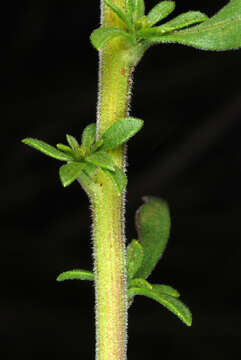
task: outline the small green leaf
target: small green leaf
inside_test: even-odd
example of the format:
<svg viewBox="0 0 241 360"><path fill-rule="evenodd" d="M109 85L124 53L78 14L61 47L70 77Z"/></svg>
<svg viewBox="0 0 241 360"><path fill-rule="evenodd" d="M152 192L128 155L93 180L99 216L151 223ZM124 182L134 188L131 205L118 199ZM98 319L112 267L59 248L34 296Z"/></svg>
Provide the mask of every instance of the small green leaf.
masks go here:
<svg viewBox="0 0 241 360"><path fill-rule="evenodd" d="M33 148L41 152L50 157L60 160L65 161L69 161L73 159L72 156L69 155L62 152L58 150L52 146L48 144L43 141L33 138L26 138L22 140L23 143L28 145Z"/></svg>
<svg viewBox="0 0 241 360"><path fill-rule="evenodd" d="M143 249L141 245L138 241L134 239L130 243L127 247L127 255L126 253L127 259L127 280L131 280L134 276L137 271L140 267L143 259L144 253Z"/></svg>
<svg viewBox="0 0 241 360"><path fill-rule="evenodd" d="M143 29L139 31L138 30L137 36L140 38L144 38L152 41L155 37L157 38L161 36L166 33L172 32L179 29L186 27L195 23L202 22L208 19L206 15L197 11L190 11L188 12L180 15L166 23L160 26L156 27Z"/></svg>
<svg viewBox="0 0 241 360"><path fill-rule="evenodd" d="M140 278L136 278L134 279L133 279L127 283L128 288L141 288L152 289L152 285L145 280ZM134 300L134 295L132 296L128 295L128 307L129 309Z"/></svg>
<svg viewBox="0 0 241 360"><path fill-rule="evenodd" d="M107 150L118 147L119 146L130 139L133 136L141 129L144 123L143 120L141 120L136 118L128 117L126 118L122 118L118 120L106 130L107 131L103 134L102 138L104 142L102 146L101 145L101 150Z"/></svg>
<svg viewBox="0 0 241 360"><path fill-rule="evenodd" d="M135 10L135 0L126 0L126 9L128 16L129 21L132 23L133 19L133 15Z"/></svg>
<svg viewBox="0 0 241 360"><path fill-rule="evenodd" d="M73 155L73 151L69 146L59 143L56 145L57 149L58 149L68 154L69 154Z"/></svg>
<svg viewBox="0 0 241 360"><path fill-rule="evenodd" d="M192 322L192 316L190 311L187 306L183 304L180 300L171 296L163 294L158 294L153 290L152 290L145 288L131 288L127 290L128 297L132 297L138 295L142 295L147 297L156 301L165 307L175 315L181 320L188 326L191 326Z"/></svg>
<svg viewBox="0 0 241 360"><path fill-rule="evenodd" d="M127 178L125 174L119 167L115 166L115 171L113 172L103 168L102 169L105 173L105 174L109 176L112 181L112 182L116 189L118 195L120 196L125 188L127 184Z"/></svg>
<svg viewBox="0 0 241 360"><path fill-rule="evenodd" d="M144 16L145 12L145 4L143 0L126 0L126 7L129 21L133 24L133 22L136 22L140 17Z"/></svg>
<svg viewBox="0 0 241 360"><path fill-rule="evenodd" d="M77 140L72 135L68 135L67 133L66 137L67 141L71 148L75 151L79 149L79 144Z"/></svg>
<svg viewBox="0 0 241 360"><path fill-rule="evenodd" d="M162 25L155 28L155 29L161 33L164 33L184 28L191 25L205 21L208 19L207 15L202 13L198 11L190 11L180 15L166 23Z"/></svg>
<svg viewBox="0 0 241 360"><path fill-rule="evenodd" d="M66 187L68 186L77 179L79 175L85 166L85 163L83 162L74 162L62 166L60 167L59 172L60 179L62 183L63 186Z"/></svg>
<svg viewBox="0 0 241 360"><path fill-rule="evenodd" d="M100 148L104 141L102 140L104 139L100 139L98 140L97 140L95 144L93 146L91 150L93 152L94 152Z"/></svg>
<svg viewBox="0 0 241 360"><path fill-rule="evenodd" d="M110 155L107 153L103 151L100 151L93 153L85 158L85 161L89 163L93 164L99 167L110 170L111 171L115 171L115 165Z"/></svg>
<svg viewBox="0 0 241 360"><path fill-rule="evenodd" d="M71 280L88 280L93 281L95 277L93 273L89 271L85 270L78 269L74 269L74 270L67 271L62 273L58 276L56 280L58 281Z"/></svg>
<svg viewBox="0 0 241 360"><path fill-rule="evenodd" d="M149 43L178 43L205 50L224 50L237 49L241 47L241 0L232 0L215 15L201 24L187 29L160 36L153 36L153 38L148 39Z"/></svg>
<svg viewBox="0 0 241 360"><path fill-rule="evenodd" d="M91 148L95 141L96 137L96 124L94 123L92 123L87 126L86 127L83 132L82 135L81 143L84 148L88 151L90 151Z"/></svg>
<svg viewBox="0 0 241 360"><path fill-rule="evenodd" d="M107 0L104 0L105 4L111 8L114 13L118 16L129 29L131 28L130 23L128 18L121 9L117 6L111 1Z"/></svg>
<svg viewBox="0 0 241 360"><path fill-rule="evenodd" d="M93 165L94 164L88 163L86 161L85 166L83 171L94 183L96 179L96 174L97 166Z"/></svg>
<svg viewBox="0 0 241 360"><path fill-rule="evenodd" d="M118 28L112 27L102 27L93 31L90 37L90 40L92 44L97 50L101 50L106 44L106 43L115 38L119 37L123 37L127 39L131 44L132 42L132 37L125 31Z"/></svg>
<svg viewBox="0 0 241 360"><path fill-rule="evenodd" d="M152 289L152 285L145 280L140 278L136 278L131 280L128 282L128 288L146 288L151 290Z"/></svg>
<svg viewBox="0 0 241 360"><path fill-rule="evenodd" d="M145 15L145 4L143 0L135 0L136 2L135 10L134 15L134 21L138 21L137 20Z"/></svg>
<svg viewBox="0 0 241 360"><path fill-rule="evenodd" d="M180 295L180 294L177 290L170 286L161 284L152 284L152 290L160 294L165 294L174 297L178 298Z"/></svg>
<svg viewBox="0 0 241 360"><path fill-rule="evenodd" d="M86 185L90 191L91 188L94 192L96 188L96 179L97 167L89 163L86 163L85 161L85 166L81 172L79 174L77 180L84 189L86 189Z"/></svg>
<svg viewBox="0 0 241 360"><path fill-rule="evenodd" d="M136 214L136 226L138 234L138 238L144 250L144 256L142 264L135 276L139 278L147 278L150 274L158 262L164 251L165 250L170 232L170 216L169 209L167 204L164 200L154 197L144 197L145 204L141 206L138 210Z"/></svg>
<svg viewBox="0 0 241 360"><path fill-rule="evenodd" d="M174 11L175 7L175 2L173 1L162 1L153 7L146 17L147 22L149 26L153 26L155 24L159 22L165 18Z"/></svg>

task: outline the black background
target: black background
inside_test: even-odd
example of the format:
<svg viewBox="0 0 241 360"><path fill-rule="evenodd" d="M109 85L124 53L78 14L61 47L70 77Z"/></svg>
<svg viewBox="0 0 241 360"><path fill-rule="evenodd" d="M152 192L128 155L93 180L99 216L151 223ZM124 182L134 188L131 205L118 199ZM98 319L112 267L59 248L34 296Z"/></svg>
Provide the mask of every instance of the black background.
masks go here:
<svg viewBox="0 0 241 360"><path fill-rule="evenodd" d="M62 188L58 178L59 163L21 144L20 140L26 136L36 137L53 144L65 141L65 134L70 133L79 138L84 127L95 120L97 92L98 58L88 39L91 31L99 25L99 1L58 1L38 0L34 1L8 1L1 9L2 36L1 73L1 156L2 160L1 193L1 248L0 351L4 358L42 359L47 356L56 359L94 359L95 349L94 296L93 284L85 282L56 283L55 278L60 272L73 268L92 268L92 250L90 230L90 212L87 198L76 183L66 189ZM149 281L170 284L181 291L183 300L193 311L193 326L189 329L160 305L142 297L137 297L129 315L129 330L128 359L172 359L184 356L189 359L223 359L240 357L241 307L240 260L241 172L240 168L241 152L240 136L241 124L241 110L240 71L241 51L219 52L207 52L177 45L161 45L148 50L135 72L131 114L144 119L145 127L128 145L128 170L129 180L126 205L127 239L135 237L134 215L143 195L153 195L165 198L169 202L172 215L172 235L165 255L151 276ZM203 11L212 16L227 0L178 1L174 15L190 9ZM156 2L147 0L146 6L148 11Z"/></svg>

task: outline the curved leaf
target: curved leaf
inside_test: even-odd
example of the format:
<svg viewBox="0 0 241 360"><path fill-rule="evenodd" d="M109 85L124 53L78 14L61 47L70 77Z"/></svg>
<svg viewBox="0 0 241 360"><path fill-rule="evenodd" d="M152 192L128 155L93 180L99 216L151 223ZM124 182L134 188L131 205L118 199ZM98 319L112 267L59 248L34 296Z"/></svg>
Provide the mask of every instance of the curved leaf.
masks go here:
<svg viewBox="0 0 241 360"><path fill-rule="evenodd" d="M59 275L58 276L56 280L58 281L73 280L88 280L93 281L95 277L93 273L89 271L85 270L78 269L74 269L69 271L64 272Z"/></svg>
<svg viewBox="0 0 241 360"><path fill-rule="evenodd" d="M130 243L127 247L127 255L126 253L127 259L127 280L131 280L134 276L137 271L140 267L143 260L144 252L142 246L138 241L134 239Z"/></svg>
<svg viewBox="0 0 241 360"><path fill-rule="evenodd" d="M118 195L120 196L124 190L127 184L127 178L125 174L119 167L115 166L114 169L115 171L113 172L103 168L102 169L105 173L105 174L109 176L112 181L113 185L114 185Z"/></svg>
<svg viewBox="0 0 241 360"><path fill-rule="evenodd" d="M134 278L136 279L132 279L129 283L128 281L128 288L146 288L151 290L152 289L152 285L145 280L140 278Z"/></svg>
<svg viewBox="0 0 241 360"><path fill-rule="evenodd" d="M74 162L62 166L60 167L59 172L60 179L62 183L63 186L66 187L68 186L77 179L79 175L85 166L85 163L83 162Z"/></svg>
<svg viewBox="0 0 241 360"><path fill-rule="evenodd" d="M96 165L89 163L85 163L85 166L83 170L83 173L87 175L91 180L95 182L96 178L96 170L98 169ZM81 174L82 176L82 173Z"/></svg>
<svg viewBox="0 0 241 360"><path fill-rule="evenodd" d="M204 14L197 11L190 11L188 12L180 15L168 22L163 25L157 27L149 28L138 31L137 36L148 40L148 39L152 39L154 37L163 36L164 33L172 32L172 31L180 29L199 22L203 22L209 18Z"/></svg>
<svg viewBox="0 0 241 360"><path fill-rule="evenodd" d="M73 135L68 135L67 133L66 138L69 145L74 151L79 149L79 144L75 137L71 136Z"/></svg>
<svg viewBox="0 0 241 360"><path fill-rule="evenodd" d="M56 145L57 149L59 149L61 151L65 152L65 153L73 155L73 151L69 146L59 143Z"/></svg>
<svg viewBox="0 0 241 360"><path fill-rule="evenodd" d="M136 226L138 234L138 240L141 244L144 250L144 256L142 264L135 276L141 278L147 278L150 274L156 265L164 251L167 243L170 232L170 216L169 209L167 204L164 200L154 197L144 197L145 204L141 206L138 210L136 214Z"/></svg>
<svg viewBox="0 0 241 360"><path fill-rule="evenodd" d="M165 307L175 315L181 320L188 326L191 326L192 322L192 316L190 311L187 306L183 304L180 300L171 296L163 294L158 294L154 291L146 288L131 288L127 290L128 297L132 297L138 295L142 295L147 297L156 301Z"/></svg>
<svg viewBox="0 0 241 360"><path fill-rule="evenodd" d="M162 25L155 28L158 31L163 32L161 33L170 32L176 30L181 29L194 24L203 22L207 20L208 19L207 15L198 11L188 11L188 12L181 14L175 18Z"/></svg>
<svg viewBox="0 0 241 360"><path fill-rule="evenodd" d="M108 42L113 39L118 37L122 37L126 38L129 42L132 42L132 37L125 31L118 28L112 27L100 27L92 32L91 37L90 35L90 40L92 44L97 50L101 50L106 44Z"/></svg>
<svg viewBox="0 0 241 360"><path fill-rule="evenodd" d="M133 15L135 10L135 4L136 0L126 0L126 9L128 16L129 21L132 23L133 19Z"/></svg>
<svg viewBox="0 0 241 360"><path fill-rule="evenodd" d="M58 150L52 146L48 144L43 141L33 138L26 138L22 140L23 143L41 152L50 157L60 160L64 161L68 161L73 160L73 157Z"/></svg>
<svg viewBox="0 0 241 360"><path fill-rule="evenodd" d="M145 4L143 0L126 0L126 7L128 15L129 21L132 23L136 21L145 14Z"/></svg>
<svg viewBox="0 0 241 360"><path fill-rule="evenodd" d="M130 139L133 136L141 129L144 123L143 120L138 119L136 118L128 117L126 118L122 118L118 120L105 131L101 138L104 141L102 146L99 148L102 150L109 150L115 148L119 146Z"/></svg>
<svg viewBox="0 0 241 360"><path fill-rule="evenodd" d="M128 289L131 288L143 288L152 289L152 285L145 280L140 278L133 279L129 282L127 284ZM134 300L134 295L128 295L128 309L133 304Z"/></svg>
<svg viewBox="0 0 241 360"><path fill-rule="evenodd" d="M96 124L94 123L92 123L85 127L85 128L82 134L81 143L82 146L88 151L89 151L91 147L94 143L96 138Z"/></svg>
<svg viewBox="0 0 241 360"><path fill-rule="evenodd" d="M159 22L165 18L174 11L175 7L175 2L173 1L162 1L153 7L146 17L147 22L149 26L153 26L155 24Z"/></svg>
<svg viewBox="0 0 241 360"><path fill-rule="evenodd" d="M93 152L94 152L100 148L103 143L103 139L100 139L96 141L91 150Z"/></svg>
<svg viewBox="0 0 241 360"><path fill-rule="evenodd" d="M107 153L103 151L99 151L94 153L93 153L85 158L85 161L89 163L93 164L99 167L110 170L111 171L115 171L115 165L113 161L111 156Z"/></svg>
<svg viewBox="0 0 241 360"><path fill-rule="evenodd" d="M177 298L181 295L180 294L177 290L172 287L168 285L158 284L152 284L152 289L156 292L160 294L164 294L172 296Z"/></svg>
<svg viewBox="0 0 241 360"><path fill-rule="evenodd" d="M128 282L127 285L128 289L131 288L145 288L150 290L152 289L152 285L145 280L140 278L135 278ZM133 303L134 299L134 295L128 295L128 309Z"/></svg>
<svg viewBox="0 0 241 360"><path fill-rule="evenodd" d="M241 0L232 0L214 16L201 24L185 30L182 30L165 35L148 38L149 43L178 43L191 46L205 50L224 50L237 49L241 47Z"/></svg>
<svg viewBox="0 0 241 360"><path fill-rule="evenodd" d="M136 1L136 5L134 15L134 21L138 21L137 20L145 15L145 5L144 0L134 0Z"/></svg>

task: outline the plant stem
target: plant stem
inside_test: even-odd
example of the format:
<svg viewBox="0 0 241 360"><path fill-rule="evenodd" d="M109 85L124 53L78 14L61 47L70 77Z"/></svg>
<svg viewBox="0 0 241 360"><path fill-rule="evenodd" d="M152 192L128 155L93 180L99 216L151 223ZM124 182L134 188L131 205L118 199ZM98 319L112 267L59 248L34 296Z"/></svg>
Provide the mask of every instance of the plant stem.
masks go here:
<svg viewBox="0 0 241 360"><path fill-rule="evenodd" d="M127 311L125 263L124 206L124 196L118 196L111 182L101 170L98 172L96 192L91 197L93 212L93 226L95 273L96 305L96 360L126 360L127 318ZM117 39L111 42L100 55L98 112L97 127L97 138L101 135L104 131L118 119L127 115L131 80L131 67L123 54L126 52L122 40ZM102 25L115 26L121 27L116 16L102 3ZM117 166L124 168L124 147L122 146L109 152ZM124 8L125 0L115 0L114 3L120 7Z"/></svg>

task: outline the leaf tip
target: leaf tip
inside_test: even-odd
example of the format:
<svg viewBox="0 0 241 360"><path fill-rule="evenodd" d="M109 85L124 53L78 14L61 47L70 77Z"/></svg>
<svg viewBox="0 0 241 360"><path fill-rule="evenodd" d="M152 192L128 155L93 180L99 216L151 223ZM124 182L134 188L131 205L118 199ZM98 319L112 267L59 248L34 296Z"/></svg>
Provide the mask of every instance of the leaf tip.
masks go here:
<svg viewBox="0 0 241 360"><path fill-rule="evenodd" d="M94 30L93 30L91 34L90 35L90 41L93 47L98 51L100 51L104 45L104 42L102 42L98 41L100 33L102 28L98 28Z"/></svg>
<svg viewBox="0 0 241 360"><path fill-rule="evenodd" d="M190 318L186 318L185 321L183 318L183 322L189 327L193 326L192 325L192 317L190 313Z"/></svg>
<svg viewBox="0 0 241 360"><path fill-rule="evenodd" d="M21 142L27 145L31 142L32 138L23 138L25 139L21 139Z"/></svg>
<svg viewBox="0 0 241 360"><path fill-rule="evenodd" d="M64 272L62 273L61 273L57 276L56 281L61 282L65 280L67 280L66 273L68 272Z"/></svg>

